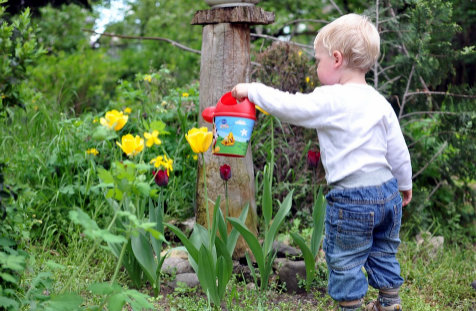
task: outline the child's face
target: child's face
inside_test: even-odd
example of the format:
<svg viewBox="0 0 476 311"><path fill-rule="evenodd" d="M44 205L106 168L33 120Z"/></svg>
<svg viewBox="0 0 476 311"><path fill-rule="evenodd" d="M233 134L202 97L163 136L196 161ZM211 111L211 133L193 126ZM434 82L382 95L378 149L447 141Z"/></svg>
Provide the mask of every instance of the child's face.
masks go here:
<svg viewBox="0 0 476 311"><path fill-rule="evenodd" d="M335 65L335 61L334 57L330 56L328 51L324 48L320 46L316 50L315 54L317 65L317 71L318 77L320 81L323 85L331 85L335 84L339 82L339 73Z"/></svg>

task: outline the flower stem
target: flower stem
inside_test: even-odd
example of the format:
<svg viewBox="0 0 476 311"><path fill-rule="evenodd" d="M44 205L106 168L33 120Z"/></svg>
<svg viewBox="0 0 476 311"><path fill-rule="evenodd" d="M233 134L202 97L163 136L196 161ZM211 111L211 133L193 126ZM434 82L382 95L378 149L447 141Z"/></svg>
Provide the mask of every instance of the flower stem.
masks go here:
<svg viewBox="0 0 476 311"><path fill-rule="evenodd" d="M206 173L206 166L204 153L202 153L202 157L203 163L202 167L203 171L204 188L204 192L206 208L206 221L208 230L211 231L210 222L208 200L207 188Z"/></svg>
<svg viewBox="0 0 476 311"><path fill-rule="evenodd" d="M228 194L227 181L225 181L225 197L226 203L225 220L226 225L227 223L227 229L228 227L228 221L227 219L229 215L229 205Z"/></svg>
<svg viewBox="0 0 476 311"><path fill-rule="evenodd" d="M116 279L120 268L122 263L123 258L125 254L125 251L127 247L129 241L129 237L127 237L126 242L124 242L116 267L112 278L110 284L113 285Z"/></svg>

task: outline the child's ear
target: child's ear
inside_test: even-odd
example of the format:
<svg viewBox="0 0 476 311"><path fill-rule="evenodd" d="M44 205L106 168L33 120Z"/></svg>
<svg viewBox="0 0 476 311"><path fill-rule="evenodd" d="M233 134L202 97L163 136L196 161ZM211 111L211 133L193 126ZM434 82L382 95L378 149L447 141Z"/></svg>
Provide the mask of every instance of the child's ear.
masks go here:
<svg viewBox="0 0 476 311"><path fill-rule="evenodd" d="M333 56L334 66L335 68L339 68L343 63L343 56L341 52L336 50L334 50L332 56Z"/></svg>

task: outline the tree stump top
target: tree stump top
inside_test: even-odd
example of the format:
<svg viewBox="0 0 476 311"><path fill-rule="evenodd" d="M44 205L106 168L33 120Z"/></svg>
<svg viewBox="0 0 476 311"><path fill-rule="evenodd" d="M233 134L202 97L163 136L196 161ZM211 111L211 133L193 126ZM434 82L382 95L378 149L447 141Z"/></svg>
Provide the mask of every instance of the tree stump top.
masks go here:
<svg viewBox="0 0 476 311"><path fill-rule="evenodd" d="M193 25L202 25L222 23L242 23L258 25L259 24L270 24L274 22L275 18L274 12L268 12L259 7L253 6L238 6L236 7L228 7L197 11L191 23Z"/></svg>

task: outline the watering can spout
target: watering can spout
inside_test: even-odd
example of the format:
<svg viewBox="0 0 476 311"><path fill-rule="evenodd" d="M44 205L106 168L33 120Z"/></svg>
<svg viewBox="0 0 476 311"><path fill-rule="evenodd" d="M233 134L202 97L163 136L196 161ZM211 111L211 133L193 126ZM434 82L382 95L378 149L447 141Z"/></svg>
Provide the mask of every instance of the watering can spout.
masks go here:
<svg viewBox="0 0 476 311"><path fill-rule="evenodd" d="M209 123L213 123L213 119L216 108L216 107L212 106L214 107L209 107L203 110L205 111L202 112L202 116L205 121Z"/></svg>

